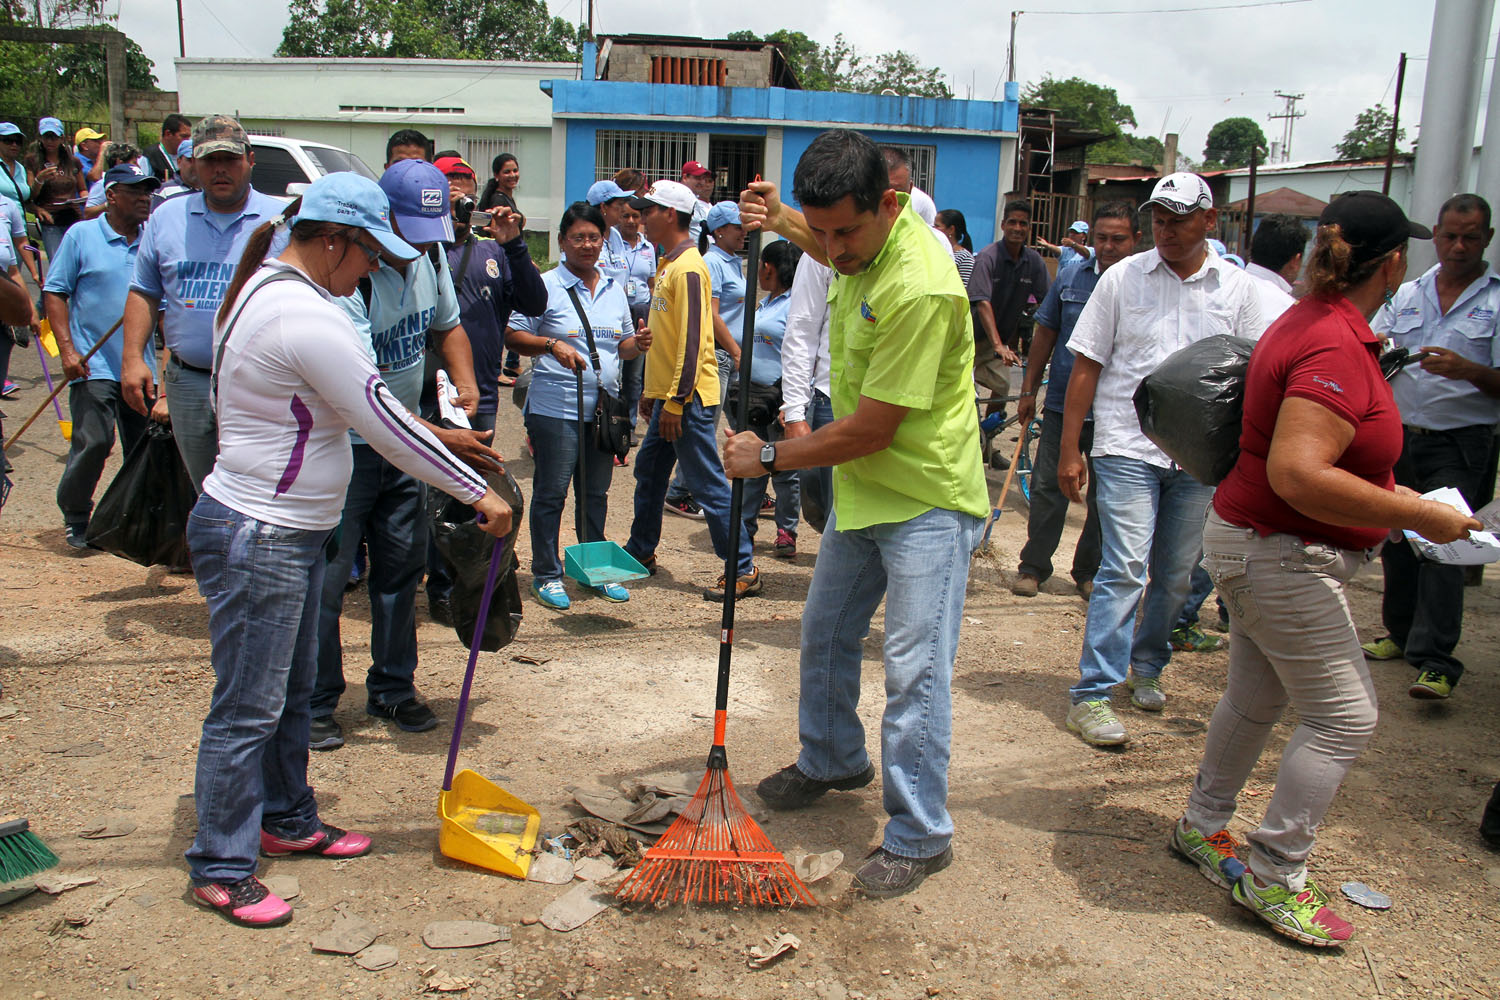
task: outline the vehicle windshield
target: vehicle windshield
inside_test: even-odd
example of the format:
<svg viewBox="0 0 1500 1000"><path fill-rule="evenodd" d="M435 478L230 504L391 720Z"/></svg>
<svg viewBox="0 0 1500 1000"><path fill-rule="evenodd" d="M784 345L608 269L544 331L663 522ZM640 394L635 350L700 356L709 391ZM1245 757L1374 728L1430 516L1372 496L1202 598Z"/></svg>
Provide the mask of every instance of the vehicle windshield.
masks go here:
<svg viewBox="0 0 1500 1000"><path fill-rule="evenodd" d="M345 171L352 171L371 180L378 180L378 176L356 155L336 148L307 145L303 147L304 152L310 157L323 174Z"/></svg>

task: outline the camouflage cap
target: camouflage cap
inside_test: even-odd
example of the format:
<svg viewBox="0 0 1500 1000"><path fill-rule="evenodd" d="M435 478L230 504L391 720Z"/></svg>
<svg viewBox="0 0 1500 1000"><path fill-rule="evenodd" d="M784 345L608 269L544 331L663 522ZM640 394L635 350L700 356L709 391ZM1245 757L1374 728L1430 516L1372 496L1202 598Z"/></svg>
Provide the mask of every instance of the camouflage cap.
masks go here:
<svg viewBox="0 0 1500 1000"><path fill-rule="evenodd" d="M246 132L235 118L225 115L210 115L199 121L192 130L191 138L194 158L203 158L213 153L224 152L242 155L248 151L249 144Z"/></svg>

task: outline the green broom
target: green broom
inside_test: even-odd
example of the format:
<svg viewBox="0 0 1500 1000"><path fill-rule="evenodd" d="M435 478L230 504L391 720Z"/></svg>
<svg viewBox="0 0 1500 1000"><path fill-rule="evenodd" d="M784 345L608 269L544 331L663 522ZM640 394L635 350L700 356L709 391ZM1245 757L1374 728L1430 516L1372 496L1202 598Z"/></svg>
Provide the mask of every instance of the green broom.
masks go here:
<svg viewBox="0 0 1500 1000"><path fill-rule="evenodd" d="M60 859L34 834L30 832L28 820L18 817L13 817L0 822L0 903L9 902L30 892L32 887L14 884L28 881L37 874L57 865Z"/></svg>

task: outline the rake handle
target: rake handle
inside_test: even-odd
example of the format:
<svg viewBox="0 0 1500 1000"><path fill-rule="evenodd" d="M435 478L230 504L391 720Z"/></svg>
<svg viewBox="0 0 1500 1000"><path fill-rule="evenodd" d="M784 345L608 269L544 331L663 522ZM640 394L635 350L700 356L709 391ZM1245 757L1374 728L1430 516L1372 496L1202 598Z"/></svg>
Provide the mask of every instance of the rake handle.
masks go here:
<svg viewBox="0 0 1500 1000"><path fill-rule="evenodd" d="M708 760L709 769L726 769L725 733L736 600L738 551L743 524L744 479L734 477L731 488L730 519L725 567L725 589L721 627L715 709L714 741ZM758 275L762 233L757 229L748 236L747 285L742 328L737 421L741 433L748 430L749 391L753 354L756 304L754 290L748 283L758 281Z"/></svg>
<svg viewBox="0 0 1500 1000"><path fill-rule="evenodd" d="M471 691L485 625L487 621L498 579L500 567L504 557L506 537L496 539L492 552L486 582L482 593L465 675L458 703L442 789L445 793L451 790L454 773Z"/></svg>
<svg viewBox="0 0 1500 1000"><path fill-rule="evenodd" d="M49 404L53 402L68 382L64 380L61 384L55 387L49 396L22 426L4 445L5 450L10 450L25 432L40 416ZM123 322L123 315L91 349L83 356L82 361L87 362L108 341L115 331L119 329Z"/></svg>

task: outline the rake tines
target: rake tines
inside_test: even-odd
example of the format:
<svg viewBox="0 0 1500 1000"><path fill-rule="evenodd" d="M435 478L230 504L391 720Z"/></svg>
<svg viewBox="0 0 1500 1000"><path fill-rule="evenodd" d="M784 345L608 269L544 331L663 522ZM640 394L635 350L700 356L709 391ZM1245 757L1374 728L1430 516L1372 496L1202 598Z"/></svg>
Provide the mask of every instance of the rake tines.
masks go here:
<svg viewBox="0 0 1500 1000"><path fill-rule="evenodd" d="M813 897L789 864L747 812L736 793L726 767L710 767L690 803L615 892L623 901L654 902L732 903L768 907L815 905Z"/></svg>

